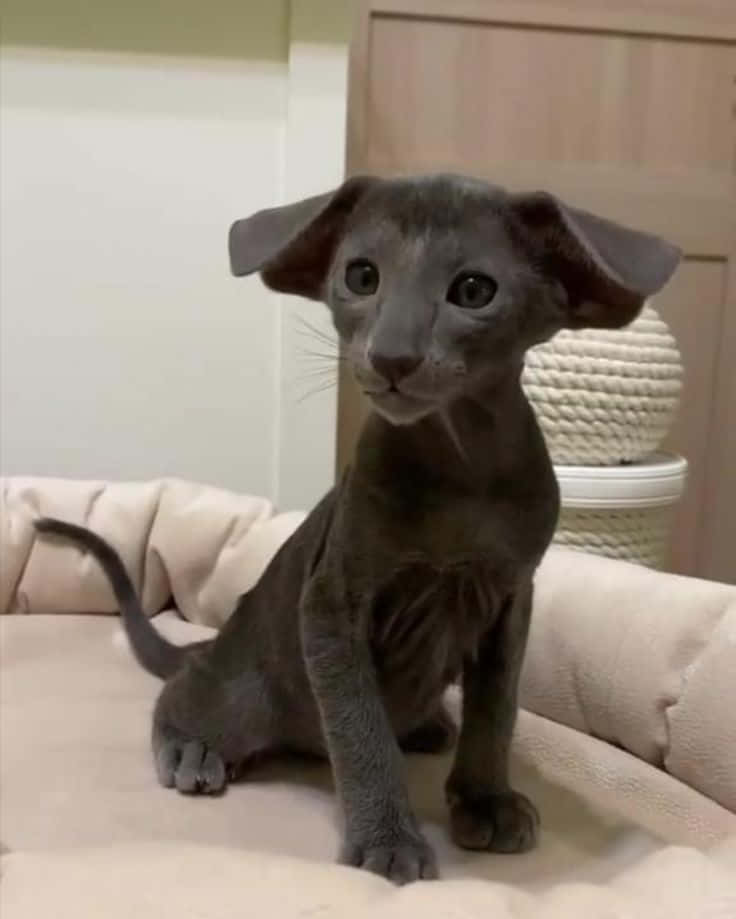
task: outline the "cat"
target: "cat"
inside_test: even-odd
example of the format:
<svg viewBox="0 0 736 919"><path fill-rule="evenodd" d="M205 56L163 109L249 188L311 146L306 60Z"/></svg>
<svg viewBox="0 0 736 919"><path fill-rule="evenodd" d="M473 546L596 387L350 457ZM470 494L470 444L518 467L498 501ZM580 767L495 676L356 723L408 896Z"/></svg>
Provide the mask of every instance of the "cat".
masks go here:
<svg viewBox="0 0 736 919"><path fill-rule="evenodd" d="M463 686L462 724L446 789L452 837L461 847L517 853L534 845L540 820L533 803L509 785L509 749L517 708L517 689L531 613L534 572L552 537L559 509L558 488L542 435L520 385L524 352L564 328L621 327L636 317L645 299L665 285L679 261L679 251L664 241L567 206L544 192L512 193L478 180L442 174L411 179L351 178L335 191L236 221L229 238L232 271L239 276L258 272L269 288L326 302L353 374L372 405L351 466L275 556L254 589L246 593L216 639L183 649L168 644L147 621L117 552L85 528L46 519L37 522L38 531L68 536L97 556L115 589L133 649L143 666L166 681L154 713L153 748L160 782L185 793L221 793L232 770L264 750L296 750L328 756L345 822L340 860L402 883L437 877L436 859L410 807L401 750L440 750L453 745L456 730L443 705L443 691L457 679Z"/></svg>

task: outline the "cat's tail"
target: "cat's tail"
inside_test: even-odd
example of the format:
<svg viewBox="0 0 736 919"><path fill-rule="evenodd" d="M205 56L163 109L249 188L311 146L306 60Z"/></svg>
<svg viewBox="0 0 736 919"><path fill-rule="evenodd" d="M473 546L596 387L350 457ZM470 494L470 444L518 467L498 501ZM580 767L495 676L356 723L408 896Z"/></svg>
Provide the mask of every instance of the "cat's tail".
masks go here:
<svg viewBox="0 0 736 919"><path fill-rule="evenodd" d="M135 656L144 669L162 679L168 678L180 667L187 649L171 644L155 629L144 612L134 587L120 557L113 547L98 535L84 527L45 516L34 521L34 526L39 533L57 535L68 539L90 552L100 564L110 582L119 606L126 633Z"/></svg>

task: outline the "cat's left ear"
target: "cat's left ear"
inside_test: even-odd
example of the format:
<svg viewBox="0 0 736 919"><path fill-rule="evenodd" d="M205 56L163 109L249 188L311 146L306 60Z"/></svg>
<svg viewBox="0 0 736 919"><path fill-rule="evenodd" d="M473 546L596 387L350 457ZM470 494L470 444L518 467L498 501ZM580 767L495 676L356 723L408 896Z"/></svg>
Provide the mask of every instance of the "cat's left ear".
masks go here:
<svg viewBox="0 0 736 919"><path fill-rule="evenodd" d="M272 289L313 299L322 299L324 282L348 219L369 188L381 180L359 176L348 180L336 190L291 204L260 211L253 215L235 222L229 231L229 252L232 273L238 277L260 271L263 282Z"/></svg>
<svg viewBox="0 0 736 919"><path fill-rule="evenodd" d="M593 327L616 328L626 325L636 317L646 299L661 289L671 277L681 258L680 249L657 237L630 229L587 212L566 206L552 195L542 192L511 195L510 204L535 259L545 271L562 283L567 292L569 305L565 325L571 328Z"/></svg>

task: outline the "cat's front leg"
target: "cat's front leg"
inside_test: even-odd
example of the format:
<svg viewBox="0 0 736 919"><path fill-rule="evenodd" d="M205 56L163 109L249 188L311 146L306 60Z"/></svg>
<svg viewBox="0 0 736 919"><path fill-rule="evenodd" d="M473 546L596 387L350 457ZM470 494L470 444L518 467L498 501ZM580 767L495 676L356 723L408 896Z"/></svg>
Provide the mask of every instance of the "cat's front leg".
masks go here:
<svg viewBox="0 0 736 919"><path fill-rule="evenodd" d="M409 803L402 755L382 700L369 646L362 633L359 611L348 610L338 596L330 578L317 574L305 590L301 612L302 639L308 675L317 701L336 786L345 821L344 838L340 858L342 863L364 868L398 883L435 878L437 871L435 856L419 829Z"/></svg>
<svg viewBox="0 0 736 919"><path fill-rule="evenodd" d="M451 830L454 841L463 848L508 853L527 851L535 845L539 824L537 809L524 795L511 788L509 777L509 758L511 739L516 716L519 675L526 645L532 604L532 586L529 580L503 607L494 625L483 638L477 655L465 664L463 676L463 719L455 762L446 786L447 799L450 808Z"/></svg>

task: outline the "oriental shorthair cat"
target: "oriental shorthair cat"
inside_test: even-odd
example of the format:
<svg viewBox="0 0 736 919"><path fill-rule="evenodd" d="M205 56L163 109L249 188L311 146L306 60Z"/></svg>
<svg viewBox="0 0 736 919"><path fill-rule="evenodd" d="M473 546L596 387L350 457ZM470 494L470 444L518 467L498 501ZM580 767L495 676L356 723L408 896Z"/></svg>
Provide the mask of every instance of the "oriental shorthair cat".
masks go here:
<svg viewBox="0 0 736 919"><path fill-rule="evenodd" d="M187 793L220 793L235 770L262 751L302 751L329 757L344 821L340 860L400 882L437 877L436 860L410 807L401 751L434 751L458 744L446 787L451 837L463 848L518 853L534 845L539 819L533 803L509 785L509 750L531 610L533 574L554 532L559 502L556 481L540 430L519 382L525 352L562 329L622 327L636 317L645 299L666 284L680 259L676 247L569 206L547 193L512 193L477 180L451 175L410 178L352 177L337 190L238 220L229 231L231 269L238 277L257 272L269 288L326 303L352 373L372 404L351 466L274 557L256 586L243 596L216 639L182 648L169 644L147 621L116 551L83 527L47 519L37 521L38 531L67 536L96 556L113 584L133 649L142 665L166 681L154 710L153 749L160 784ZM443 692L456 679L464 689L459 736L443 706Z"/></svg>

